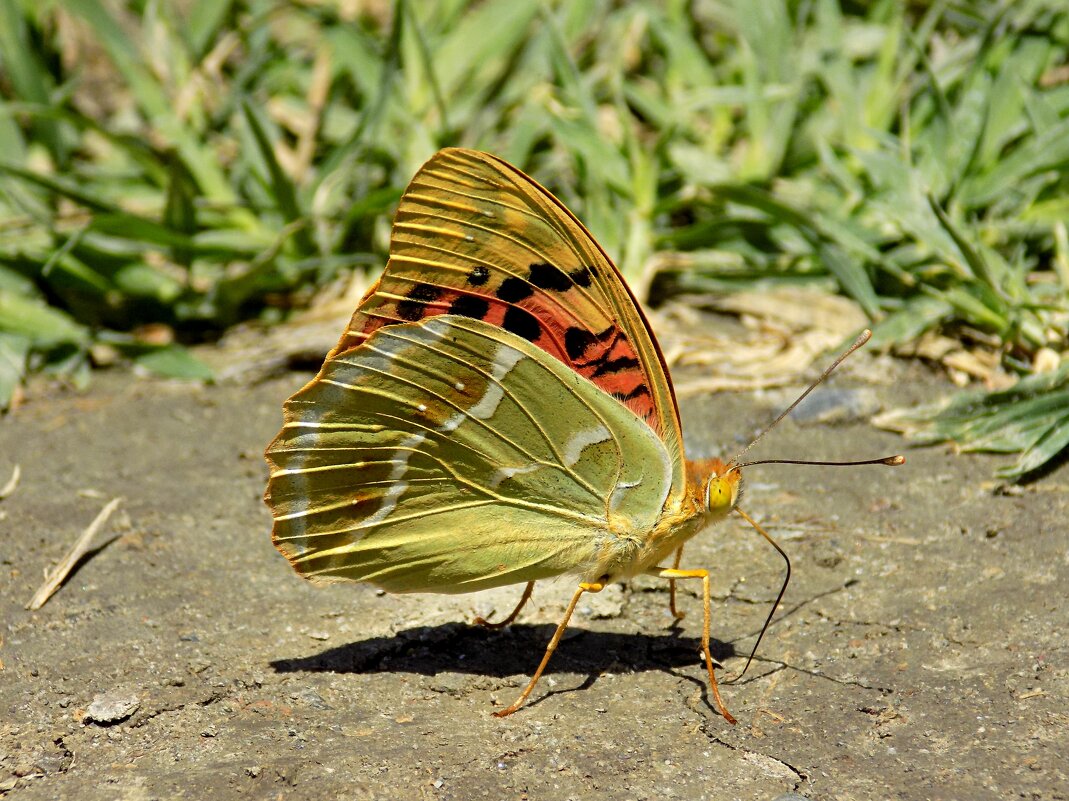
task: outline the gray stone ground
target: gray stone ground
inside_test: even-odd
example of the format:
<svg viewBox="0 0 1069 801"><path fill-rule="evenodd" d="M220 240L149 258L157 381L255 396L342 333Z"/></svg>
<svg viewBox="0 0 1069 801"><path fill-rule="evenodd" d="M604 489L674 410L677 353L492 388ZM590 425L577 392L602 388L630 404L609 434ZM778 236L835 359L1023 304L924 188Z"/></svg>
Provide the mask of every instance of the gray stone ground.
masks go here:
<svg viewBox="0 0 1069 801"><path fill-rule="evenodd" d="M682 600L689 618L672 627L663 583L645 579L588 599L528 707L505 721L490 717L493 706L510 703L537 662L573 585L568 580L537 587L533 604L512 629L493 633L466 624L474 614L509 608L520 587L474 596L384 596L368 585L315 588L296 577L269 542L261 451L280 424L280 402L308 376L292 374L256 385L202 388L102 375L86 395L45 394L0 424L0 485L20 462L22 485L0 505L0 791L15 799L369 799L770 799L791 792L818 799L1056 799L1069 797L1069 743L1067 615L1069 470L1064 465L1033 486L1006 495L989 480L999 460L934 449L910 451L906 468L886 469L751 468L744 508L764 521L794 558L795 580L748 676L722 689L740 724L732 728L710 708L697 651L701 606L692 586ZM715 570L715 637L729 673L738 671L777 587L781 562L753 532L733 520L703 534L688 548L685 564ZM789 421L762 446L764 456L875 456L904 448L901 440L860 422L802 426ZM771 402L756 396L717 396L683 406L692 456L727 450L773 414ZM126 498L89 559L41 611L22 608L43 577L110 496ZM895 402L931 396L947 389L917 368L895 367L895 379L875 392Z"/></svg>

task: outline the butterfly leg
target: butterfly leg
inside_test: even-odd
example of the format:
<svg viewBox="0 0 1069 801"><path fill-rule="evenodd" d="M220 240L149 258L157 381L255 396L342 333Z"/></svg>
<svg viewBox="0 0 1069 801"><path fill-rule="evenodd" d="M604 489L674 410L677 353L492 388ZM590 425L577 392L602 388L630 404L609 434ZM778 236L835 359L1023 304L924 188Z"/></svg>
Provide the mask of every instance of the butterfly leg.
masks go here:
<svg viewBox="0 0 1069 801"><path fill-rule="evenodd" d="M669 577L669 603L670 611L675 620L682 620L687 614L683 611L678 609L676 603L676 584L675 579ZM673 569L678 571L683 551L683 545L675 553L673 565Z"/></svg>
<svg viewBox="0 0 1069 801"><path fill-rule="evenodd" d="M711 590L709 573L706 569L682 570L677 568L652 568L648 572L653 575L670 580L700 578L703 583L703 598L704 620L702 642L702 650L710 681L710 688L718 710L729 723L735 724L736 720L727 710L720 695L714 672L710 648Z"/></svg>
<svg viewBox="0 0 1069 801"><path fill-rule="evenodd" d="M508 708L492 713L496 717L505 717L517 711L525 702L533 690L555 650L581 596L587 592L599 592L605 587L602 583L580 583L568 606L564 616L551 639L541 662L527 686L516 701Z"/></svg>
<svg viewBox="0 0 1069 801"><path fill-rule="evenodd" d="M504 620L494 623L479 616L474 619L473 624L482 626L488 629L497 630L505 627L512 623L517 617L532 595L535 581L528 582L522 595L517 605L514 609Z"/></svg>

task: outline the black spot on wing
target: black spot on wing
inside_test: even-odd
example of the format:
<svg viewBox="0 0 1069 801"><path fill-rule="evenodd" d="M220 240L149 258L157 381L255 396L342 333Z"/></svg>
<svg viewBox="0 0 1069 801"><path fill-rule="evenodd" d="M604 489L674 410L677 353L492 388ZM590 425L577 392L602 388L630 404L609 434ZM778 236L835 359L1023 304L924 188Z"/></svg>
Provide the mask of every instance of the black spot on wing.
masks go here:
<svg viewBox="0 0 1069 801"><path fill-rule="evenodd" d="M573 271L568 273L568 277L577 285L586 288L590 286L592 282L592 278L591 273L588 267L582 266Z"/></svg>
<svg viewBox="0 0 1069 801"><path fill-rule="evenodd" d="M530 341L538 339L542 332L541 326L537 319L529 312L521 307L511 306L505 313L502 326L508 331Z"/></svg>
<svg viewBox="0 0 1069 801"><path fill-rule="evenodd" d="M585 329L577 327L570 327L566 330L564 339L566 352L569 358L574 361L580 359L584 355L586 351L597 339L596 335Z"/></svg>
<svg viewBox="0 0 1069 801"><path fill-rule="evenodd" d="M489 303L485 298L474 295L461 295L452 302L449 308L449 313L476 319L484 319L488 313L489 309Z"/></svg>
<svg viewBox="0 0 1069 801"><path fill-rule="evenodd" d="M627 393L612 392L612 396L623 403L650 394L648 387L644 384L639 384L634 389Z"/></svg>
<svg viewBox="0 0 1069 801"><path fill-rule="evenodd" d="M590 346L596 342L605 342L610 339L615 340L620 332L616 325L611 324L604 330L596 334L586 329L572 326L565 331L565 349L571 361L577 361L583 357ZM609 347L607 351L611 351L613 347Z"/></svg>
<svg viewBox="0 0 1069 801"><path fill-rule="evenodd" d="M471 270L467 277L467 282L473 286L480 286L486 283L489 278L490 273L487 267L480 265L478 265Z"/></svg>
<svg viewBox="0 0 1069 801"><path fill-rule="evenodd" d="M408 292L405 300L400 301L397 305L397 315L407 321L417 321L424 315L424 307L429 303L436 301L441 296L441 289L435 286L427 284L417 284Z"/></svg>
<svg viewBox="0 0 1069 801"><path fill-rule="evenodd" d="M572 287L573 283L567 274L554 265L547 263L532 263L529 268L529 282L540 289L559 291L566 291Z"/></svg>
<svg viewBox="0 0 1069 801"><path fill-rule="evenodd" d="M622 370L634 368L639 366L639 361L635 358L626 356L613 359L603 359L598 361L597 366L591 376L592 378L611 373L618 372Z"/></svg>
<svg viewBox="0 0 1069 801"><path fill-rule="evenodd" d="M531 285L524 280L517 277L513 276L504 280L494 293L499 299L508 303L515 303L531 296L534 290Z"/></svg>

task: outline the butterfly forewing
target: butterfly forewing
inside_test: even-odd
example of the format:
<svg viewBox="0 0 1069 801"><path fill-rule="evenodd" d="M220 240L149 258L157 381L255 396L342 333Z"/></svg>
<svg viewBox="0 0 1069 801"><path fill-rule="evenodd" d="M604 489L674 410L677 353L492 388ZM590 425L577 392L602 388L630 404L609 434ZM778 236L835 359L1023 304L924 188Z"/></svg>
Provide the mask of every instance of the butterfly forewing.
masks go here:
<svg viewBox="0 0 1069 801"><path fill-rule="evenodd" d="M401 199L395 221L389 262L382 278L361 303L332 355L357 347L382 325L417 321L437 314L454 314L485 321L537 346L625 404L663 439L673 460L674 487L682 487L682 451L675 402L663 362L647 324L618 272L588 232L552 195L515 168L487 154L450 148L437 154L420 170Z"/></svg>
<svg viewBox="0 0 1069 801"><path fill-rule="evenodd" d="M481 320L449 315L378 329L359 346L329 359L319 377L287 402L285 426L267 452L272 469L267 498L275 516L274 542L301 573L310 578L370 580L391 591L459 592L591 570L606 559L618 560L656 524L672 485L672 457L649 427L623 405L525 339Z"/></svg>

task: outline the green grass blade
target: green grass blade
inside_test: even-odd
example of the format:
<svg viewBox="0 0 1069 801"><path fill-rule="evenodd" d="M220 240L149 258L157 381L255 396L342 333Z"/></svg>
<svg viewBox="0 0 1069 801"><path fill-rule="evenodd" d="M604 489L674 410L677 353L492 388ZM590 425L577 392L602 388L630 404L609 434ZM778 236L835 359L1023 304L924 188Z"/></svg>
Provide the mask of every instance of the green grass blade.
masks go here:
<svg viewBox="0 0 1069 801"><path fill-rule="evenodd" d="M29 45L33 41L24 17L14 0L0 0L0 72L5 73L19 97L32 103L48 105L53 87L49 73L37 50ZM35 139L45 145L56 164L64 167L67 163L71 145L58 121L44 118L35 121ZM6 159L14 155L9 151L4 151Z"/></svg>
<svg viewBox="0 0 1069 801"><path fill-rule="evenodd" d="M71 179L54 177L24 169L14 165L0 162L0 173L6 173L22 180L79 203L92 211L114 213L124 213L117 205L99 196L83 189Z"/></svg>
<svg viewBox="0 0 1069 801"><path fill-rule="evenodd" d="M952 317L953 307L941 298L929 296L920 296L906 301L901 308L890 313L872 327L873 334L869 344L876 349L883 349L895 344L912 342L924 333L936 327L938 323Z"/></svg>
<svg viewBox="0 0 1069 801"><path fill-rule="evenodd" d="M5 332L0 332L0 411L6 411L9 407L17 389L21 383L26 372L28 358L33 342L27 337ZM4 290L0 290L1 297Z"/></svg>
<svg viewBox="0 0 1069 801"><path fill-rule="evenodd" d="M1069 445L1069 361L1065 361L1056 371L1024 378L1008 389L992 392L964 392L944 403L899 410L885 417L883 425L905 432L914 441L924 444L953 440L964 449L1008 453L1021 452L1021 457L1015 464L998 471L1001 476L1017 479L1042 467Z"/></svg>
<svg viewBox="0 0 1069 801"><path fill-rule="evenodd" d="M233 9L233 0L195 0L190 6L186 16L187 20L186 33L193 55L198 58L205 55L212 40L216 35Z"/></svg>
<svg viewBox="0 0 1069 801"><path fill-rule="evenodd" d="M998 476L1016 480L1040 469L1064 451L1069 445L1069 412L1066 412L1057 423L1049 427L1041 439L1025 451L1019 460L1011 466L998 470Z"/></svg>
<svg viewBox="0 0 1069 801"><path fill-rule="evenodd" d="M121 72L140 107L150 120L174 145L206 196L213 202L230 206L235 205L237 200L229 181L212 155L175 114L172 100L146 68L132 38L98 0L69 0L65 6L81 16L91 27L117 68ZM255 225L254 218L236 211L235 218L247 225Z"/></svg>
<svg viewBox="0 0 1069 801"><path fill-rule="evenodd" d="M89 340L88 330L74 321L66 314L39 301L34 300L7 290L0 290L0 330L26 339L37 347L49 347L60 344L87 345Z"/></svg>
<svg viewBox="0 0 1069 801"><path fill-rule="evenodd" d="M185 348L175 343L161 347L148 349L132 357L138 366L163 377L210 382L215 377L212 369L195 357Z"/></svg>
<svg viewBox="0 0 1069 801"><path fill-rule="evenodd" d="M296 189L293 182L279 164L274 149L256 110L247 101L242 104L243 114L257 149L259 157L267 171L267 186L285 220L299 226L294 232L294 239L301 252L306 255L315 251L315 245L306 224L306 220L298 203Z"/></svg>

